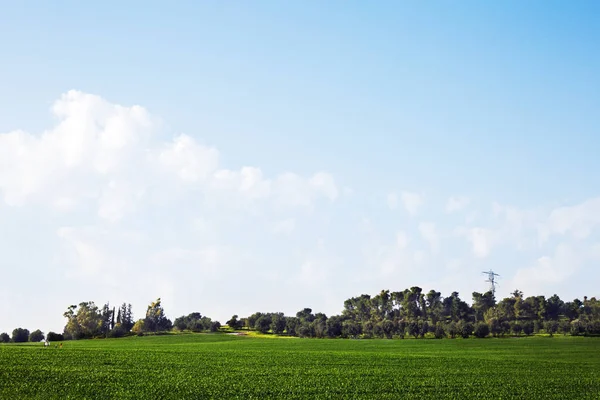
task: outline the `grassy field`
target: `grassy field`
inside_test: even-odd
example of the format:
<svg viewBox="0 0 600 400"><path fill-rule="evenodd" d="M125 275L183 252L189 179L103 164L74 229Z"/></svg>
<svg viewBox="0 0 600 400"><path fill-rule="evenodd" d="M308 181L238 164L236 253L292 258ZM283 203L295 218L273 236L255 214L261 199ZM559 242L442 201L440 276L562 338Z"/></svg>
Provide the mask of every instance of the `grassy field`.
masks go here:
<svg viewBox="0 0 600 400"><path fill-rule="evenodd" d="M420 398L471 399L600 399L600 338L533 338L469 340L341 340L248 338L222 334L188 334L150 337L135 337L112 340L88 340L64 342L64 347L44 349L40 344L0 345L0 399L48 398L73 399L193 399L197 398L242 399L284 398L331 399L416 399Z"/></svg>

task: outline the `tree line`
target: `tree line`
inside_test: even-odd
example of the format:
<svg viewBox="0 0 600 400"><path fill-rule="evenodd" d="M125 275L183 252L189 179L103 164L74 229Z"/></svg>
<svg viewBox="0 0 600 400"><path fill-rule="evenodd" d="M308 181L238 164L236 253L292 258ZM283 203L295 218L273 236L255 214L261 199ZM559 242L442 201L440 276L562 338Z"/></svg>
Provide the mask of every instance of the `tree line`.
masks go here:
<svg viewBox="0 0 600 400"><path fill-rule="evenodd" d="M165 332L175 329L182 331L187 330L198 332L217 332L221 327L220 323L196 312L178 318L173 322L167 317L161 303L161 299L159 298L149 304L144 318L134 320L131 304L124 303L117 308L107 303L100 308L92 301L82 302L77 305L70 305L63 315L67 321L62 333L49 332L46 336L39 330L30 333L26 328L16 328L10 337L7 333L0 333L0 343L40 342L46 340L51 342L95 338L117 338L129 335L142 335L150 333Z"/></svg>
<svg viewBox="0 0 600 400"><path fill-rule="evenodd" d="M517 336L544 333L551 336L557 333L568 335L600 335L600 303L595 297L565 302L558 295L525 297L518 289L498 302L491 291L483 293L473 292L471 305L462 300L457 291L446 297L434 289L426 293L418 286L398 292L382 291L374 296L364 294L346 300L341 314L329 316L322 313L314 313L309 307L298 311L295 316L287 316L280 312L257 312L242 319L235 315L225 323L232 330L253 330L263 333L316 338L422 338L429 337L440 338L504 336L509 335ZM40 330L30 331L19 327L12 332L12 337L5 333L0 333L0 342L27 342L75 340L86 338L116 338L132 334L139 335L170 331L217 332L222 328L220 323L196 312L176 318L173 322L168 318L159 298L149 304L144 318L134 320L131 304L124 303L117 308L107 303L100 308L90 301L69 306L63 315L67 320L62 334L50 332L45 336Z"/></svg>
<svg viewBox="0 0 600 400"><path fill-rule="evenodd" d="M568 335L600 335L600 302L595 298L564 302L558 295L525 297L522 291L516 290L509 296L497 302L491 290L485 293L473 292L471 305L462 300L457 291L444 298L439 291L432 290L426 293L418 286L398 292L382 291L373 297L367 294L345 300L342 314L328 317L322 313L313 314L310 308L303 309L294 316L285 316L281 313L255 313L239 320L236 314L227 324L235 329L246 328L266 333L285 334L302 337L386 338L425 337L440 338L504 336L509 335L517 336L544 333L551 336L557 333Z"/></svg>

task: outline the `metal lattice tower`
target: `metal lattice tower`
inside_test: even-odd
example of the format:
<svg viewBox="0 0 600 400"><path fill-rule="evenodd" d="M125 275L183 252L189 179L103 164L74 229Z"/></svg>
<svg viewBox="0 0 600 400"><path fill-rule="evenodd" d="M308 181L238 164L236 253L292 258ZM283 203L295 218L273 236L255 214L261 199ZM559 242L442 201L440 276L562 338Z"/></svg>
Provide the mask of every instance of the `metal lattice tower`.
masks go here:
<svg viewBox="0 0 600 400"><path fill-rule="evenodd" d="M497 284L496 277L500 277L500 275L495 273L491 270L489 271L483 271L482 273L487 275L488 277L489 278L485 281L489 283L490 283L490 291L491 289L493 295L495 296L495 292Z"/></svg>

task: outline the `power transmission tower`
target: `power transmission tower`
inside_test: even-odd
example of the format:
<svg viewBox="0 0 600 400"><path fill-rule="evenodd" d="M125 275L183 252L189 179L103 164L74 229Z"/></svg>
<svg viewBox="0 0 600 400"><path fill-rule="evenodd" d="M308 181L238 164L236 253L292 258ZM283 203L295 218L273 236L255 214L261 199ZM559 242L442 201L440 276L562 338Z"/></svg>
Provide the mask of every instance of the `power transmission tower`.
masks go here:
<svg viewBox="0 0 600 400"><path fill-rule="evenodd" d="M488 276L488 278L486 282L490 283L491 293L495 296L496 285L497 286L498 285L496 281L496 277L500 277L500 275L495 273L491 270L489 271L483 271L482 273Z"/></svg>

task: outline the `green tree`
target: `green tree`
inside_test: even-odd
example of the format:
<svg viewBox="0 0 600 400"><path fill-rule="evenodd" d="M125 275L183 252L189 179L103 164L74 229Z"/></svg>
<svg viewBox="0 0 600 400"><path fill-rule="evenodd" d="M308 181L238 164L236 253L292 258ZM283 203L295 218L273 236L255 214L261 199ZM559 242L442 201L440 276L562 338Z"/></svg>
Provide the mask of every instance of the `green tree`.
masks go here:
<svg viewBox="0 0 600 400"><path fill-rule="evenodd" d="M28 341L30 333L29 330L22 328L17 328L13 330L12 335L12 342L17 343L23 343Z"/></svg>
<svg viewBox="0 0 600 400"><path fill-rule="evenodd" d="M472 324L469 322L462 320L458 322L458 327L459 331L462 338L469 338L473 332L474 328Z"/></svg>
<svg viewBox="0 0 600 400"><path fill-rule="evenodd" d="M410 321L407 326L407 330L409 335L414 337L415 339L418 338L418 337L420 333L420 327L418 322L414 320L412 321Z"/></svg>
<svg viewBox="0 0 600 400"><path fill-rule="evenodd" d="M4 332L0 334L0 343L6 343L10 342L10 336L5 332Z"/></svg>
<svg viewBox="0 0 600 400"><path fill-rule="evenodd" d="M519 336L521 333L523 329L523 328L520 322L516 321L513 321L511 324L511 330L514 335Z"/></svg>
<svg viewBox="0 0 600 400"><path fill-rule="evenodd" d="M524 334L528 336L532 335L534 331L534 323L531 321L527 321L523 323L522 328Z"/></svg>
<svg viewBox="0 0 600 400"><path fill-rule="evenodd" d="M229 319L226 323L231 329L236 330L241 329L242 325L240 320L238 319L238 315L233 315L230 320Z"/></svg>
<svg viewBox="0 0 600 400"><path fill-rule="evenodd" d="M46 339L50 342L55 342L60 341L58 342L65 340L63 335L58 333L52 332L48 332Z"/></svg>
<svg viewBox="0 0 600 400"><path fill-rule="evenodd" d="M132 305L130 304L123 303L119 309L120 321L117 317L117 323L121 323L123 329L127 332L131 331L135 322L133 316L132 309Z"/></svg>
<svg viewBox="0 0 600 400"><path fill-rule="evenodd" d="M78 305L73 305L69 306L67 311L62 315L67 319L67 323L64 329L65 336L74 339L89 338L97 336L102 333L102 316L97 306L91 301L87 302L83 302Z"/></svg>
<svg viewBox="0 0 600 400"><path fill-rule="evenodd" d="M360 327L355 321L351 320L345 320L342 324L342 333L344 337L352 338L356 338L357 336L361 334L361 329Z"/></svg>
<svg viewBox="0 0 600 400"><path fill-rule="evenodd" d="M327 319L326 325L327 335L330 337L338 337L342 335L342 330L343 320L341 316L332 316Z"/></svg>
<svg viewBox="0 0 600 400"><path fill-rule="evenodd" d="M380 323L385 337L389 339L392 338L395 329L394 322L388 319L386 319Z"/></svg>
<svg viewBox="0 0 600 400"><path fill-rule="evenodd" d="M267 314L263 314L256 320L254 328L258 331L262 333L266 333L269 331L271 324L271 319Z"/></svg>
<svg viewBox="0 0 600 400"><path fill-rule="evenodd" d="M30 333L29 337L29 341L32 342L38 342L43 341L45 337L43 332L42 331L38 329Z"/></svg>
<svg viewBox="0 0 600 400"><path fill-rule="evenodd" d="M161 300L159 297L157 300L151 303L147 306L146 316L144 320L144 329L151 332L162 331L169 331L172 327L172 323L166 316L163 308L161 304Z"/></svg>
<svg viewBox="0 0 600 400"><path fill-rule="evenodd" d="M275 334L280 334L284 332L286 325L286 319L283 313L279 312L280 313L273 313L271 317L271 323L270 327L272 332Z"/></svg>
<svg viewBox="0 0 600 400"><path fill-rule="evenodd" d="M299 323L299 319L296 317L287 317L286 320L286 332L288 335L295 336L299 333L297 331Z"/></svg>
<svg viewBox="0 0 600 400"><path fill-rule="evenodd" d="M444 338L446 333L445 331L442 323L438 321L435 325L435 329L434 334L436 339L440 339Z"/></svg>
<svg viewBox="0 0 600 400"><path fill-rule="evenodd" d="M110 308L109 302L103 305L101 315L101 332L103 336L107 337L113 326L114 316L114 312Z"/></svg>
<svg viewBox="0 0 600 400"><path fill-rule="evenodd" d="M557 321L555 320L549 320L544 323L544 330L551 336L552 336L557 332L559 325Z"/></svg>
<svg viewBox="0 0 600 400"><path fill-rule="evenodd" d="M457 322L451 321L446 326L445 333L447 333L450 338L454 339L460 332Z"/></svg>

